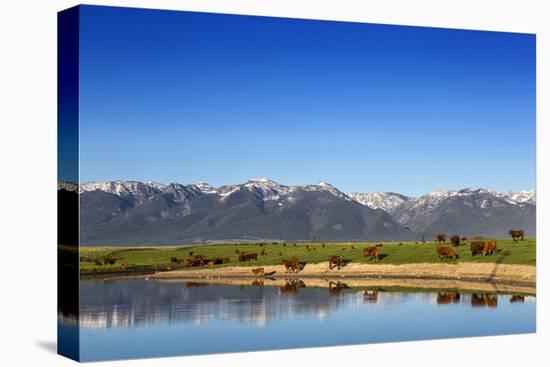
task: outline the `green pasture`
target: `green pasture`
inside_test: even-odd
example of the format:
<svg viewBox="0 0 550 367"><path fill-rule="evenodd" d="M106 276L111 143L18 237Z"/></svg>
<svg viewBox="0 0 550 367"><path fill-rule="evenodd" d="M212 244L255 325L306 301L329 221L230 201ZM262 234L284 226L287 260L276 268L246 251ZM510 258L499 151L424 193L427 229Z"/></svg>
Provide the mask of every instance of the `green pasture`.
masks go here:
<svg viewBox="0 0 550 367"><path fill-rule="evenodd" d="M376 245L381 243L379 264L437 263L442 262L454 263L463 262L484 262L506 264L519 264L536 265L536 244L534 238L527 238L522 241L498 240L498 254L484 257L480 254L471 257L470 250L470 241L464 241L459 247L454 247L447 243L459 256L458 260L439 260L436 254L436 244L432 242L420 243L413 242L327 243L250 243L236 244L194 245L142 247L80 247L80 272L93 272L134 270L142 268L165 269L170 263L171 256L183 260L191 257L190 252L194 255L202 255L207 258L229 258L231 263L224 265L216 265L216 267L229 266L257 266L279 264L282 259L296 258L307 263L318 263L326 261L330 255L342 255L344 259L353 263L374 263L374 260L368 260L363 257L363 248ZM256 253L259 261L239 262L236 249L249 253ZM119 258L114 265L96 265L94 260L113 256ZM173 268L183 268L183 264L172 265ZM265 255L261 254L264 249Z"/></svg>

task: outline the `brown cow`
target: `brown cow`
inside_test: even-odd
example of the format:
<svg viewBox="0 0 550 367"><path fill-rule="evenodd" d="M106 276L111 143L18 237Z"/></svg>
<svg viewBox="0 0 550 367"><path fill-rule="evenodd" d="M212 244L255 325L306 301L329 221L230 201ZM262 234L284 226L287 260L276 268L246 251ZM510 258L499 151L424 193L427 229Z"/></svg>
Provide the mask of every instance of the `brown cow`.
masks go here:
<svg viewBox="0 0 550 367"><path fill-rule="evenodd" d="M192 259L186 259L185 262L185 267L192 267L199 266L203 265L203 259L198 259L194 258Z"/></svg>
<svg viewBox="0 0 550 367"><path fill-rule="evenodd" d="M511 237L512 237L513 241L516 241L516 239L521 238L521 240L524 240L524 231L522 230L512 230L512 229L508 232Z"/></svg>
<svg viewBox="0 0 550 367"><path fill-rule="evenodd" d="M474 307L481 307L485 305L483 300L483 296L475 293L474 292L471 296L471 306Z"/></svg>
<svg viewBox="0 0 550 367"><path fill-rule="evenodd" d="M522 295L512 295L510 299L510 303L517 303L515 302L524 303L525 301L525 297Z"/></svg>
<svg viewBox="0 0 550 367"><path fill-rule="evenodd" d="M378 299L378 295L379 291L378 289L373 289L375 290L365 290L363 296L364 301L367 302L372 303L376 303Z"/></svg>
<svg viewBox="0 0 550 367"><path fill-rule="evenodd" d="M370 258L371 258L377 261L379 260L379 254L378 247L376 246L372 247L370 247L364 248L363 252L363 256L368 260Z"/></svg>
<svg viewBox="0 0 550 367"><path fill-rule="evenodd" d="M472 294L471 299L471 306L474 307L481 307L485 306L493 308L498 306L498 295L492 294L484 293L480 295L478 294Z"/></svg>
<svg viewBox="0 0 550 367"><path fill-rule="evenodd" d="M333 281L329 281L329 294L332 295L340 295L343 289L346 289L350 287L345 283L343 283L339 281L335 282Z"/></svg>
<svg viewBox="0 0 550 367"><path fill-rule="evenodd" d="M487 241L484 247L482 252L483 256L487 256L490 252L491 255L494 255L497 251L497 241L495 240L491 240Z"/></svg>
<svg viewBox="0 0 550 367"><path fill-rule="evenodd" d="M446 242L446 238L447 238L446 234L444 234L440 233L442 234L437 234L436 237L436 242L439 243L444 243Z"/></svg>
<svg viewBox="0 0 550 367"><path fill-rule="evenodd" d="M103 259L104 264L114 265L118 259L117 257L113 256L112 257L108 257Z"/></svg>
<svg viewBox="0 0 550 367"><path fill-rule="evenodd" d="M460 300L460 293L454 292L438 292L437 299L437 304L443 304L458 303Z"/></svg>
<svg viewBox="0 0 550 367"><path fill-rule="evenodd" d="M436 253L440 260L447 258L456 259L458 258L458 255L454 253L454 252L450 247L444 246L437 246Z"/></svg>
<svg viewBox="0 0 550 367"><path fill-rule="evenodd" d="M252 286L259 287L264 287L264 280L262 279L254 279L251 284Z"/></svg>
<svg viewBox="0 0 550 367"><path fill-rule="evenodd" d="M257 253L252 253L250 254L246 254L245 257L245 261L256 260L256 261L258 260L258 256Z"/></svg>
<svg viewBox="0 0 550 367"><path fill-rule="evenodd" d="M175 257L171 257L170 260L171 263L177 263L178 261L179 260Z"/></svg>
<svg viewBox="0 0 550 367"><path fill-rule="evenodd" d="M494 294L490 294L484 293L483 296L483 300L485 305L492 308L497 307L498 303L498 295Z"/></svg>
<svg viewBox="0 0 550 367"><path fill-rule="evenodd" d="M229 258L213 258L212 260L211 258L212 265L218 265L226 263L227 262L224 262L229 260Z"/></svg>
<svg viewBox="0 0 550 367"><path fill-rule="evenodd" d="M451 244L454 246L459 246L461 241L461 240L460 236L456 235L453 235L450 239Z"/></svg>
<svg viewBox="0 0 550 367"><path fill-rule="evenodd" d="M283 259L281 263L281 264L285 266L285 272L289 273L293 272L297 273L299 270L299 260L297 259Z"/></svg>
<svg viewBox="0 0 550 367"><path fill-rule="evenodd" d="M262 267L258 268L256 268L252 269L252 273L255 275L263 276L264 274L264 268Z"/></svg>
<svg viewBox="0 0 550 367"><path fill-rule="evenodd" d="M288 293L296 293L300 290L298 289L306 286L305 285L302 280L294 279L287 279L285 283L285 285L280 287L281 292Z"/></svg>
<svg viewBox="0 0 550 367"><path fill-rule="evenodd" d="M338 256L334 255L336 256L330 256L329 259L329 269L332 270L336 266L339 271L341 269L343 257L342 256Z"/></svg>
<svg viewBox="0 0 550 367"><path fill-rule="evenodd" d="M485 241L472 241L470 244L471 252L471 256L473 256L478 253L482 253L484 248L486 244Z"/></svg>

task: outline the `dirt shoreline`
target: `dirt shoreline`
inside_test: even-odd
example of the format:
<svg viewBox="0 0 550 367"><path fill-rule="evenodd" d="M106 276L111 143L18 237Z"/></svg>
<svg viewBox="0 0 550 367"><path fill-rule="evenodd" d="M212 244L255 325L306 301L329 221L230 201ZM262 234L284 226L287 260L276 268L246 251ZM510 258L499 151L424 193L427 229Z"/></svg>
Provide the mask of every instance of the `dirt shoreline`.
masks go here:
<svg viewBox="0 0 550 367"><path fill-rule="evenodd" d="M511 286L534 289L536 285L536 267L531 265L517 265L486 263L471 263L443 264L425 263L394 265L384 264L349 264L339 270L335 269L330 270L327 262L316 264L308 264L298 273L288 274L282 265L276 265L262 266L267 277L277 279L284 279L291 277L302 279L337 279L348 282L355 281L391 280L395 282L399 280L408 281L434 281L443 285L458 281L462 284L473 283L485 283L490 285ZM236 280L240 279L249 281L260 278L252 274L251 267L225 267L212 269L190 269L156 273L148 276L148 278L161 280L174 279L183 279Z"/></svg>

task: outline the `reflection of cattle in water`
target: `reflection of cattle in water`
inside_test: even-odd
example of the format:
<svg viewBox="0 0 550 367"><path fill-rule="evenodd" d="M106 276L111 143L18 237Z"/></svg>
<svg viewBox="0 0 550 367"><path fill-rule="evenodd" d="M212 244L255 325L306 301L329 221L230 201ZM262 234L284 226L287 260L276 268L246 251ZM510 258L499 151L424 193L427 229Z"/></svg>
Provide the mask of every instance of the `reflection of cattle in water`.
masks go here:
<svg viewBox="0 0 550 367"><path fill-rule="evenodd" d="M471 256L473 256L478 253L482 253L484 248L485 248L485 241L472 241L470 245L471 251Z"/></svg>
<svg viewBox="0 0 550 367"><path fill-rule="evenodd" d="M280 287L280 291L284 293L289 293L291 294L298 293L299 289L300 288L304 288L305 286L304 282L298 279L288 279L285 281L285 285L284 285Z"/></svg>
<svg viewBox="0 0 550 367"><path fill-rule="evenodd" d="M283 259L281 263L281 264L285 266L285 271L286 273L290 273L292 272L297 273L300 269L300 264L298 259Z"/></svg>
<svg viewBox="0 0 550 367"><path fill-rule="evenodd" d="M377 261L379 260L379 251L377 246L373 246L375 247L370 247L364 248L363 252L363 256L368 260L370 258Z"/></svg>
<svg viewBox="0 0 550 367"><path fill-rule="evenodd" d="M343 257L341 256L330 256L329 259L329 269L332 270L336 266L339 271L341 269Z"/></svg>
<svg viewBox="0 0 550 367"><path fill-rule="evenodd" d="M489 307L493 308L497 307L498 301L498 295L494 294L482 293L484 294L477 294L475 293L471 295L471 306L474 307Z"/></svg>
<svg viewBox="0 0 550 367"><path fill-rule="evenodd" d="M252 281L251 285L257 287L264 287L264 280L262 279L256 279Z"/></svg>
<svg viewBox="0 0 550 367"><path fill-rule="evenodd" d="M379 291L378 289L374 289L372 290L365 290L363 294L363 298L365 302L374 303L376 303L378 299L378 295Z"/></svg>
<svg viewBox="0 0 550 367"><path fill-rule="evenodd" d="M482 252L483 256L487 256L489 254L494 255L497 251L497 241L495 240L489 240L485 245Z"/></svg>
<svg viewBox="0 0 550 367"><path fill-rule="evenodd" d="M444 234L440 233L442 234L437 234L436 237L435 242L440 243L444 243L446 242L446 238L447 238L446 234Z"/></svg>
<svg viewBox="0 0 550 367"><path fill-rule="evenodd" d="M458 257L450 247L444 246L437 246L436 250L437 254L437 255L440 260L449 258L452 259L457 259Z"/></svg>
<svg viewBox="0 0 550 367"><path fill-rule="evenodd" d="M458 303L460 300L460 293L454 292L438 292L437 299L437 304L443 304Z"/></svg>
<svg viewBox="0 0 550 367"><path fill-rule="evenodd" d="M460 244L461 239L460 238L458 235L453 235L450 239L451 244L454 246L459 246Z"/></svg>
<svg viewBox="0 0 550 367"><path fill-rule="evenodd" d="M497 307L498 301L498 295L494 294L495 295L488 294L484 294L484 296L483 296L485 304L489 307Z"/></svg>
<svg viewBox="0 0 550 367"><path fill-rule="evenodd" d="M333 281L329 281L329 294L334 296L336 295L340 295L343 289L346 289L350 287L345 283L343 283L339 281L335 282Z"/></svg>
<svg viewBox="0 0 550 367"><path fill-rule="evenodd" d="M522 230L512 230L512 229L508 232L511 237L512 237L513 241L517 241L515 240L518 239L524 240L524 231Z"/></svg>
<svg viewBox="0 0 550 367"><path fill-rule="evenodd" d="M512 295L510 298L510 303L524 303L525 301L525 297L522 295Z"/></svg>

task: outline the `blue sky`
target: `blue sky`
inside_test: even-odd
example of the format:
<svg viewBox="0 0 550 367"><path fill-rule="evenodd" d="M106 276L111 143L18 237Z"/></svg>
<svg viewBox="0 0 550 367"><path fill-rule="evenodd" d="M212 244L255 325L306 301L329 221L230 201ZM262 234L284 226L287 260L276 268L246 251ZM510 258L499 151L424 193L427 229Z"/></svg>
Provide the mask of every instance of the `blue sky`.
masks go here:
<svg viewBox="0 0 550 367"><path fill-rule="evenodd" d="M535 35L242 16L85 6L81 8L80 69L80 182L119 179L189 183L203 180L215 186L243 182L252 177L265 176L284 184L304 184L326 180L346 192L394 191L414 195L445 188L484 187L504 191L534 188L535 182Z"/></svg>

